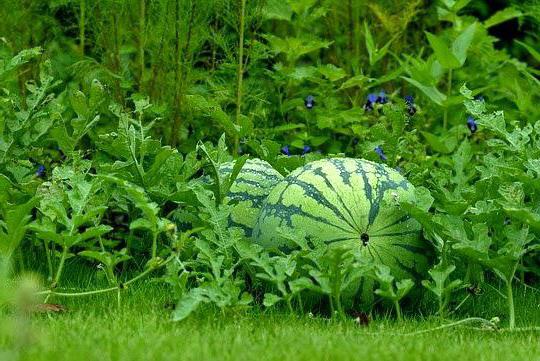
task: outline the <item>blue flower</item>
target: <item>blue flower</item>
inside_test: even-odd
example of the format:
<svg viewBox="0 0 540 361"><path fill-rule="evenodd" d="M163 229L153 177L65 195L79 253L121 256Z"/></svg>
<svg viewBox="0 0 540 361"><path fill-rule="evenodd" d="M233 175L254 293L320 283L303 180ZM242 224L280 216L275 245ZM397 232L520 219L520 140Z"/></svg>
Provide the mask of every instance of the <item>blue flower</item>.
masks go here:
<svg viewBox="0 0 540 361"><path fill-rule="evenodd" d="M373 93L369 93L371 94L368 94L367 98L367 102L371 103L372 104L377 102L378 98L377 94Z"/></svg>
<svg viewBox="0 0 540 361"><path fill-rule="evenodd" d="M373 109L374 104L377 102L378 97L376 94L372 93L371 93L367 95L367 100L363 108L366 111L374 110Z"/></svg>
<svg viewBox="0 0 540 361"><path fill-rule="evenodd" d="M484 97L481 95L476 95L474 98L474 100L478 101L483 102L485 101Z"/></svg>
<svg viewBox="0 0 540 361"><path fill-rule="evenodd" d="M404 99L406 104L407 114L408 112L409 116L413 116L416 112L417 111L414 102L414 97L410 95L408 95L404 97Z"/></svg>
<svg viewBox="0 0 540 361"><path fill-rule="evenodd" d="M386 94L384 90L382 92L381 90L377 98L377 103L382 104L384 104L388 102L388 99Z"/></svg>
<svg viewBox="0 0 540 361"><path fill-rule="evenodd" d="M290 156L290 152L289 147L290 146L286 145L285 146L281 148L282 155L283 154L289 156Z"/></svg>
<svg viewBox="0 0 540 361"><path fill-rule="evenodd" d="M306 144L303 148L302 156L303 155L304 155L310 152L311 152L311 147L307 145Z"/></svg>
<svg viewBox="0 0 540 361"><path fill-rule="evenodd" d="M478 127L476 122L472 116L468 116L467 121L467 125L471 133L475 133L477 131Z"/></svg>
<svg viewBox="0 0 540 361"><path fill-rule="evenodd" d="M312 95L308 95L305 99L304 101L305 107L309 110L310 110L314 107L315 103L315 99Z"/></svg>
<svg viewBox="0 0 540 361"><path fill-rule="evenodd" d="M44 165L39 165L35 173L36 176L41 178L45 176L46 169Z"/></svg>
<svg viewBox="0 0 540 361"><path fill-rule="evenodd" d="M376 147L375 146L374 150L377 155L379 155L380 159L383 161L387 161L387 158L381 146L380 145Z"/></svg>
<svg viewBox="0 0 540 361"><path fill-rule="evenodd" d="M414 106L414 97L411 95L406 95L404 98L406 104L410 106Z"/></svg>

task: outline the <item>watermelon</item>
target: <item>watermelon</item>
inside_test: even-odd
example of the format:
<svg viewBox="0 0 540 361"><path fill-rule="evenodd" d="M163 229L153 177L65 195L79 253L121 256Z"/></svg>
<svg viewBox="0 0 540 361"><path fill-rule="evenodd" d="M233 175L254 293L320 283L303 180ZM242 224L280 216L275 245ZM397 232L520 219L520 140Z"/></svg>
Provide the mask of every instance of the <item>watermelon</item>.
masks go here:
<svg viewBox="0 0 540 361"><path fill-rule="evenodd" d="M250 237L254 226L256 222L262 206L271 189L283 179L283 176L272 167L268 162L256 158L247 160L230 188L229 192L226 197L227 202L234 205L229 218L229 226L241 228L246 236ZM233 169L234 162L229 162L221 165L219 170L222 175L230 175Z"/></svg>
<svg viewBox="0 0 540 361"><path fill-rule="evenodd" d="M295 247L288 234L302 234L314 244L343 245L357 248L361 255L381 264L388 265L396 278L418 277L427 269L428 260L427 243L421 236L421 228L419 223L405 214L399 207L399 201L415 201L414 188L407 180L396 171L384 165L361 159L341 158L333 158L312 162L294 171L274 187L262 208L253 233L255 241L268 249L278 249L286 252Z"/></svg>

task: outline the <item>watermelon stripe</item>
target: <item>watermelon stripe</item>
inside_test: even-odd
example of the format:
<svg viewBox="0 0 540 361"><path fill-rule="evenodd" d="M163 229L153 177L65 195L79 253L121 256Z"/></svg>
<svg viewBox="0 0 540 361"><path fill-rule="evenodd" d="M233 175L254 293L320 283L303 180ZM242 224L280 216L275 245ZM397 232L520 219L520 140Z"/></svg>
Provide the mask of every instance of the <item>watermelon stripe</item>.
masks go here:
<svg viewBox="0 0 540 361"><path fill-rule="evenodd" d="M287 190L290 186L295 185L299 186L303 190L307 197L311 198L320 203L324 206L331 210L338 219L342 219L352 228L346 231L350 231L349 232L355 229L354 225L348 220L344 218L340 210L338 209L312 184L303 181L299 179L295 178L295 179L290 180L287 186L284 190L282 194Z"/></svg>
<svg viewBox="0 0 540 361"><path fill-rule="evenodd" d="M233 219L229 218L228 226L231 227L236 227L242 229L242 230L245 234L247 237L251 237L252 233L252 229L248 226L244 224L242 224L232 220Z"/></svg>
<svg viewBox="0 0 540 361"><path fill-rule="evenodd" d="M352 212L347 206L345 202L341 196L339 191L335 189L335 188L330 182L327 177L326 177L315 172L313 174L320 175L327 186L337 197L341 204L343 208L347 213L350 218L352 224L351 224L356 231L361 232L362 229L356 221L356 220ZM325 173L320 172L323 174Z"/></svg>
<svg viewBox="0 0 540 361"><path fill-rule="evenodd" d="M398 224L406 221L410 219L410 216L406 215L405 215L400 218L394 221L394 222L377 229L376 232L379 232L386 229Z"/></svg>
<svg viewBox="0 0 540 361"><path fill-rule="evenodd" d="M418 230L411 230L407 231L395 233L379 234L374 234L370 236L371 238L380 237L399 236L407 235L421 232Z"/></svg>
<svg viewBox="0 0 540 361"><path fill-rule="evenodd" d="M263 205L264 201L266 200L266 196L264 195L254 195L247 192L236 192L231 194L230 195L229 193L227 197L236 202L246 201L250 201L254 204L253 205L258 207Z"/></svg>
<svg viewBox="0 0 540 361"><path fill-rule="evenodd" d="M349 240L354 241L359 241L359 237L356 237L353 236L349 237L342 237L329 240L325 240L326 245L327 244L330 244L338 242L347 241Z"/></svg>
<svg viewBox="0 0 540 361"><path fill-rule="evenodd" d="M339 162L335 159L331 159L330 162L339 172L339 174L344 184L351 186L350 177L351 179L351 173L346 170L342 162ZM355 171L356 171L360 170L355 165Z"/></svg>
<svg viewBox="0 0 540 361"><path fill-rule="evenodd" d="M259 166L255 167L251 164L245 163L240 172L243 176L246 174L262 176L267 179L275 181L280 181L282 178L278 174L273 168L268 169L269 165L265 166L267 167ZM233 166L224 165L220 167L220 171L226 174L232 174Z"/></svg>
<svg viewBox="0 0 540 361"><path fill-rule="evenodd" d="M336 228L340 230L345 232L350 233L350 229L346 229L335 224L330 223L327 219L320 217L315 216L309 213L304 212L300 207L294 205L286 206L282 204L272 204L266 203L262 215L263 217L272 212L279 214L281 216L285 216L284 221L286 221L289 227L293 227L292 220L292 216L296 215L305 217L328 225Z"/></svg>
<svg viewBox="0 0 540 361"><path fill-rule="evenodd" d="M393 247L394 246L400 247L412 253L422 255L425 251L426 250L420 247L409 244L392 243Z"/></svg>
<svg viewBox="0 0 540 361"><path fill-rule="evenodd" d="M360 174L364 181L364 190L367 201L368 200L370 207L369 205L368 218L368 228L369 230L369 225L373 224L374 219L376 214L373 211L374 206L373 202L373 198L372 194L373 190L366 173L366 172L361 171ZM378 214L378 209L377 212Z"/></svg>
<svg viewBox="0 0 540 361"><path fill-rule="evenodd" d="M386 263L384 262L384 258L380 255L379 250L375 247L369 247L368 245L367 249L371 251L370 252L372 251L377 254L378 259L379 257L379 262L382 264Z"/></svg>
<svg viewBox="0 0 540 361"><path fill-rule="evenodd" d="M427 263L427 258L422 254L414 253L410 253L410 257L401 257L402 259L407 258L412 262L412 266L409 266L402 262L403 261L394 254L390 252L392 248L382 247L381 248L387 250L384 252L388 258L393 259L393 261L396 264L412 277L419 278L420 276L419 272L416 270L418 267L418 263L417 261L420 257L425 261L421 263ZM391 245L386 245L389 246Z"/></svg>

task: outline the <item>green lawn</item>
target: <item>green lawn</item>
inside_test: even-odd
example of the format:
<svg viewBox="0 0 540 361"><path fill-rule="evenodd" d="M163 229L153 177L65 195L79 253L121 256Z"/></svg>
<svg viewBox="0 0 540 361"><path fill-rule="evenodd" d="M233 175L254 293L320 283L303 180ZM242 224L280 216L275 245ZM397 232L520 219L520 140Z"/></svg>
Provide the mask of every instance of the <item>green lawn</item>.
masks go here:
<svg viewBox="0 0 540 361"><path fill-rule="evenodd" d="M113 295L72 299L57 299L52 302L63 302L70 311L62 314L35 315L31 320L3 323L11 337L4 337L0 344L0 360L100 360L280 360L449 360L454 361L475 360L540 360L540 331L497 332L476 330L469 327L450 328L411 336L401 334L440 326L440 321L435 318L425 320L409 319L399 325L390 317L380 316L367 327L360 327L352 321L345 322L331 321L323 318L297 317L285 314L271 314L254 311L223 315L209 311L179 323L169 322L168 293L157 286L138 284L126 293L119 308ZM532 290L516 289L518 327L540 325L540 294ZM467 303L467 313L488 318L495 316L504 317L504 302L490 301L487 295L481 302ZM466 316L458 315L455 320Z"/></svg>

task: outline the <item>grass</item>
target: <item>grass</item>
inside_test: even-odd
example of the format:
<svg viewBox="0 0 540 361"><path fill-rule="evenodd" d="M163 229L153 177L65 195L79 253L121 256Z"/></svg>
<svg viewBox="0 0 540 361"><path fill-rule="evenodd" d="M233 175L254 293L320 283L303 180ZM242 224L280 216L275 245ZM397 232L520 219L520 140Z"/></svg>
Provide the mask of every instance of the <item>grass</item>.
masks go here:
<svg viewBox="0 0 540 361"><path fill-rule="evenodd" d="M0 339L0 360L100 360L253 360L401 360L506 360L540 360L540 331L495 332L464 327L449 328L416 335L399 335L440 326L440 321L434 317L423 319L405 314L405 321L399 324L390 317L380 316L367 327L359 326L354 321L340 322L323 318L264 312L254 310L224 315L209 309L181 323L169 322L170 309L165 306L170 302L168 290L156 284L145 282L134 286L126 292L119 308L114 294L68 299L54 299L50 302L62 302L70 311L60 314L35 315L29 320L12 320L11 324L5 323L10 332ZM516 290L517 327L540 326L540 294L533 290L521 288ZM489 294L474 302L466 302L467 314L488 318L495 316L504 318L505 302ZM467 316L455 315L456 320Z"/></svg>

